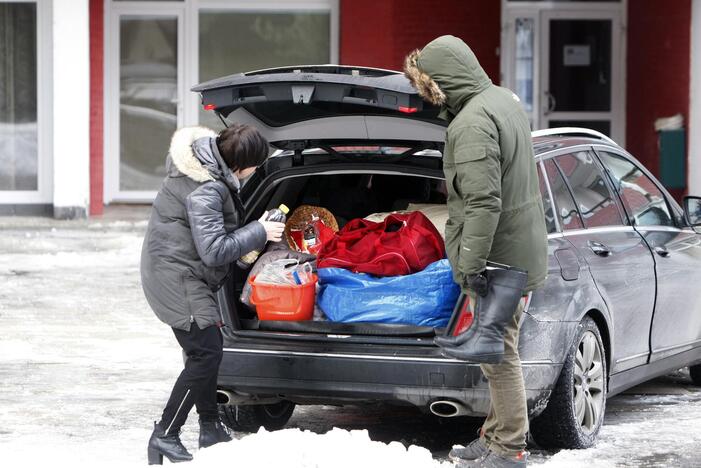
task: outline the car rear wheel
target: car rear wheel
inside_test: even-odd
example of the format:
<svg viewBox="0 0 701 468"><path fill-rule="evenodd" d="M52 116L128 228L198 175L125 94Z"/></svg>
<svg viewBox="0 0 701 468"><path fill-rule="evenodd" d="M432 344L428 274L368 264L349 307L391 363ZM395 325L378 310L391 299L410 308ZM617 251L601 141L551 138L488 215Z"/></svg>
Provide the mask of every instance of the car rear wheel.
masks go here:
<svg viewBox="0 0 701 468"><path fill-rule="evenodd" d="M295 407L294 403L287 401L283 401L273 404L249 405L220 405L220 416L225 425L237 432L257 432L261 426L270 431L278 430L284 427L292 415Z"/></svg>
<svg viewBox="0 0 701 468"><path fill-rule="evenodd" d="M701 364L698 364L693 366L689 366L689 368L691 379L693 384L697 386L701 386Z"/></svg>
<svg viewBox="0 0 701 468"><path fill-rule="evenodd" d="M546 408L541 415L531 421L531 432L536 442L543 448L561 448L572 449L591 447L595 442L604 418L607 384L607 374L605 350L598 327L590 317L585 317L579 325L578 334L567 356L560 375Z"/></svg>

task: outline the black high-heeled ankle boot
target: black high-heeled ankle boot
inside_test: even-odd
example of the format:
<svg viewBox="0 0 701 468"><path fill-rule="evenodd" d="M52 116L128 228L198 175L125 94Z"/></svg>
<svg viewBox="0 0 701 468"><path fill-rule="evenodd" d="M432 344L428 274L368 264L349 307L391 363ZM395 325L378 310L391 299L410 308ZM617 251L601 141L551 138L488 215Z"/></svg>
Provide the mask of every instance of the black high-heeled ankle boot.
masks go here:
<svg viewBox="0 0 701 468"><path fill-rule="evenodd" d="M232 440L231 436L220 420L218 419L211 421L204 421L200 418L199 423L200 427L199 444L199 448L205 448L221 442L228 442Z"/></svg>
<svg viewBox="0 0 701 468"><path fill-rule="evenodd" d="M180 440L179 432L170 435L166 435L164 429L158 424L154 422L154 430L150 438L148 445L148 464L151 465L157 464L161 465L163 462L163 455L172 463L190 461L194 458L187 450Z"/></svg>

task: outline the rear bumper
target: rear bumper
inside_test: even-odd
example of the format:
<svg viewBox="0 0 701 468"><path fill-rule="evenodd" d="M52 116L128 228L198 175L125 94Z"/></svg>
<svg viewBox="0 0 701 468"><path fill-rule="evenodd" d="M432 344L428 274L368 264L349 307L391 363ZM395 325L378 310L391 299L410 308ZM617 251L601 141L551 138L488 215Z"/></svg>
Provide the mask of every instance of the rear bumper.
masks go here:
<svg viewBox="0 0 701 468"><path fill-rule="evenodd" d="M220 368L218 383L219 387L241 394L286 399L302 404L333 404L355 402L382 401L413 405L424 409L433 401L441 399L455 400L463 404L471 416L485 416L489 407L489 394L487 382L478 365L440 357L389 356L362 354L285 351L228 347L224 349L224 355ZM548 361L536 362L525 361L523 367L530 416L535 416L543 410L562 366Z"/></svg>

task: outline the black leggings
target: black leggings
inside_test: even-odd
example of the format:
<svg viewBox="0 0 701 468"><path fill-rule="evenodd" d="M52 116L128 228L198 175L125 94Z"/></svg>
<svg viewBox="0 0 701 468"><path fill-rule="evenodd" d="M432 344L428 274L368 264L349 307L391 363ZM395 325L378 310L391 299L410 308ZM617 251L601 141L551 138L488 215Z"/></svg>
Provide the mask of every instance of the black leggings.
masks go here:
<svg viewBox="0 0 701 468"><path fill-rule="evenodd" d="M201 420L214 420L218 418L218 413L216 400L217 378L219 366L223 353L222 348L223 344L220 328L214 325L200 329L194 321L189 332L173 328L176 339L188 357L183 370L176 381L167 404L164 410L160 424L167 435L176 434L185 422L191 409L195 405Z"/></svg>

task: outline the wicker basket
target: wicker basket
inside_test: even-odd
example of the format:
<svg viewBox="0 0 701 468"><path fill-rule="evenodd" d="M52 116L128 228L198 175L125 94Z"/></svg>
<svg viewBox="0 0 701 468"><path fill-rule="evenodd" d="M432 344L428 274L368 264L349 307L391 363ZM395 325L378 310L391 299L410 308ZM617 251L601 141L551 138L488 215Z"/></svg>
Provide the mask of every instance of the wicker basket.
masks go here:
<svg viewBox="0 0 701 468"><path fill-rule="evenodd" d="M317 217L329 228L336 232L339 230L338 224L333 214L328 210L324 208L310 205L301 205L294 210L292 214L287 220L285 228L285 239L292 250L298 250L298 249L290 233L291 230L301 230L312 221L314 215Z"/></svg>

